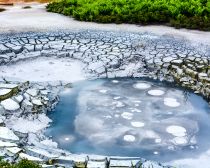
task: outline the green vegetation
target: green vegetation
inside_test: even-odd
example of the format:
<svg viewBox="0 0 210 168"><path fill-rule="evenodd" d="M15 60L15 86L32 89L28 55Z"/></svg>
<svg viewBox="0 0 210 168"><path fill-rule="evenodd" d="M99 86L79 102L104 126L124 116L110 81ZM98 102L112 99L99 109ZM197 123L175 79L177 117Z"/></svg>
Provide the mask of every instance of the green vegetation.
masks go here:
<svg viewBox="0 0 210 168"><path fill-rule="evenodd" d="M0 12L2 12L6 10L4 8L0 8Z"/></svg>
<svg viewBox="0 0 210 168"><path fill-rule="evenodd" d="M40 168L42 167L37 164L31 161L26 160L22 160L18 163L14 164L11 164L7 162L1 160L1 157L0 160L0 168Z"/></svg>
<svg viewBox="0 0 210 168"><path fill-rule="evenodd" d="M178 28L182 27L192 29L210 30L210 0L58 0L60 1L55 1L48 4L47 9L50 12L54 12L63 14L69 16L73 16L75 19L83 21L90 21L106 23L124 23L147 24L166 24Z"/></svg>

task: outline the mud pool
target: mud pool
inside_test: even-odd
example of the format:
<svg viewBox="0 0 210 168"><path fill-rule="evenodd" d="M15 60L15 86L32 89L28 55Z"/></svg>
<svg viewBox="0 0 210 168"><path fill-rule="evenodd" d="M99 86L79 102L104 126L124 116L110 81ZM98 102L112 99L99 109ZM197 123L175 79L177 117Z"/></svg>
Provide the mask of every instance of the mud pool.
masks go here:
<svg viewBox="0 0 210 168"><path fill-rule="evenodd" d="M210 149L210 111L208 103L201 97L185 90L175 87L170 84L161 83L157 81L153 81L140 79L122 78L118 79L102 79L91 81L82 81L73 84L73 88L64 90L60 96L60 101L55 110L48 113L53 122L50 127L46 130L46 134L51 137L56 142L60 148L65 149L73 153L81 153L92 154L126 156L138 156L162 162L167 162L179 159L197 157L203 153Z"/></svg>

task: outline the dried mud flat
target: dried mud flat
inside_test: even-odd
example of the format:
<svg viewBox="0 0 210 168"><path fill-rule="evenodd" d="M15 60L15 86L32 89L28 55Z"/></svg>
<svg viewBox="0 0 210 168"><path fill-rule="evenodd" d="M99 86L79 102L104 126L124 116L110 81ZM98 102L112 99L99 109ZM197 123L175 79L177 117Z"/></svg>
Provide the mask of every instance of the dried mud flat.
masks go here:
<svg viewBox="0 0 210 168"><path fill-rule="evenodd" d="M188 88L203 96L209 102L210 84L210 71L209 67L210 59L210 36L209 32L205 32L181 30L176 30L172 28L160 26L151 26L141 27L133 25L125 25L85 23L76 21L70 18L56 14L45 12L43 4L31 3L32 9L22 9L23 4L11 7L6 7L7 11L0 13L0 20L2 21L0 27L1 32L0 39L0 85L0 154L6 159L12 161L16 161L23 158L36 161L47 167L64 166L69 167L80 164L89 167L105 167L108 165L111 167L123 166L128 167L142 163L145 168L153 165L154 168L164 167L160 164L140 158L128 158L99 156L75 155L57 148L57 143L52 141L50 138L43 135L43 130L49 126L50 121L45 112L52 110L59 100L58 94L61 89L70 89L70 83L81 80L87 79L125 77L147 77L176 83L180 86ZM188 167L196 167L198 163L208 163L209 159L209 150L201 155L196 159L181 160L176 163L169 163ZM55 159L55 165L49 165L50 161ZM27 124L27 127L21 123Z"/></svg>

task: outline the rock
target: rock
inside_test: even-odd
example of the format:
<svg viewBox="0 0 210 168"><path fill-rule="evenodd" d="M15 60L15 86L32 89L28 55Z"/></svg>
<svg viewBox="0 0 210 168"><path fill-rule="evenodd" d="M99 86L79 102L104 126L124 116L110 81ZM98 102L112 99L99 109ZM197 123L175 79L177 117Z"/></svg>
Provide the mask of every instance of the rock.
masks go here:
<svg viewBox="0 0 210 168"><path fill-rule="evenodd" d="M40 142L40 143L46 146L53 148L57 148L58 146L58 145L55 141L54 143L51 139L47 139Z"/></svg>
<svg viewBox="0 0 210 168"><path fill-rule="evenodd" d="M5 110L1 104L0 105L0 115L6 112L5 111Z"/></svg>
<svg viewBox="0 0 210 168"><path fill-rule="evenodd" d="M43 105L40 99L32 99L32 102L34 105L41 106Z"/></svg>
<svg viewBox="0 0 210 168"><path fill-rule="evenodd" d="M77 166L83 166L85 167L87 157L86 159L86 155L79 155L69 154L71 155L64 156L60 156L56 159L54 159L58 161L58 163L61 163L71 165L71 164Z"/></svg>
<svg viewBox="0 0 210 168"><path fill-rule="evenodd" d="M29 93L24 93L23 95L25 99L30 100L31 99L31 95L27 94Z"/></svg>
<svg viewBox="0 0 210 168"><path fill-rule="evenodd" d="M4 124L4 122L2 118L0 118L0 126L3 126Z"/></svg>
<svg viewBox="0 0 210 168"><path fill-rule="evenodd" d="M11 156L15 155L20 152L22 151L22 149L17 147L8 147L10 148L6 148L7 152L8 155Z"/></svg>
<svg viewBox="0 0 210 168"><path fill-rule="evenodd" d="M3 96L9 93L10 93L11 89L0 89L0 96Z"/></svg>
<svg viewBox="0 0 210 168"><path fill-rule="evenodd" d="M17 144L15 143L9 142L5 142L0 140L0 148L3 147L17 147Z"/></svg>
<svg viewBox="0 0 210 168"><path fill-rule="evenodd" d="M184 62L181 60L172 60L171 63L176 65L180 65Z"/></svg>
<svg viewBox="0 0 210 168"><path fill-rule="evenodd" d="M2 100L1 104L4 108L6 110L11 111L15 111L19 109L20 107L20 105L15 101L11 99L7 99L3 101Z"/></svg>
<svg viewBox="0 0 210 168"><path fill-rule="evenodd" d="M49 95L47 94L51 91L47 90L42 90L40 91L42 95Z"/></svg>
<svg viewBox="0 0 210 168"><path fill-rule="evenodd" d="M107 165L106 161L88 161L87 164L87 166L85 167L90 168L106 168L107 166Z"/></svg>
<svg viewBox="0 0 210 168"><path fill-rule="evenodd" d="M48 151L47 150L35 147L27 147L26 149L28 154L30 154L36 157L38 157L46 160L58 158L60 155L61 154L55 153L51 153Z"/></svg>
<svg viewBox="0 0 210 168"><path fill-rule="evenodd" d="M6 154L7 153L3 150L0 150L0 156L3 160L5 158Z"/></svg>
<svg viewBox="0 0 210 168"><path fill-rule="evenodd" d="M172 61L173 60L175 59L171 57L165 57L165 59L164 57L162 61L165 63L168 63Z"/></svg>
<svg viewBox="0 0 210 168"><path fill-rule="evenodd" d="M136 165L141 159L139 158L126 158L121 157L117 158L110 158L110 161L109 168L117 168L121 167L125 168L129 168Z"/></svg>
<svg viewBox="0 0 210 168"><path fill-rule="evenodd" d="M0 101L7 99L18 93L19 89L18 91L18 86L13 84L0 84L1 85L0 88Z"/></svg>
<svg viewBox="0 0 210 168"><path fill-rule="evenodd" d="M189 75L191 77L195 78L198 73L195 71L191 69L187 68L185 69L185 73Z"/></svg>
<svg viewBox="0 0 210 168"><path fill-rule="evenodd" d="M26 159L32 161L39 162L43 162L43 160L37 157L31 156L29 155L24 153L20 153L19 156L20 159Z"/></svg>
<svg viewBox="0 0 210 168"><path fill-rule="evenodd" d="M209 76L205 73L199 73L198 76L200 78L204 77L208 77Z"/></svg>
<svg viewBox="0 0 210 168"><path fill-rule="evenodd" d="M120 67L120 62L118 60L114 60L111 62L109 62L110 67L114 69L116 69Z"/></svg>
<svg viewBox="0 0 210 168"><path fill-rule="evenodd" d="M13 89L18 87L18 85L16 84L8 84L0 83L0 88Z"/></svg>
<svg viewBox="0 0 210 168"><path fill-rule="evenodd" d="M6 127L0 127L0 139L14 141L19 141L19 139L13 132L13 131Z"/></svg>
<svg viewBox="0 0 210 168"><path fill-rule="evenodd" d="M7 99L11 97L12 97L13 93L12 95L12 90L10 89L0 89L0 101Z"/></svg>
<svg viewBox="0 0 210 168"><path fill-rule="evenodd" d="M29 89L25 92L34 97L37 96L39 91L36 89Z"/></svg>
<svg viewBox="0 0 210 168"><path fill-rule="evenodd" d="M6 45L0 44L0 54L4 54L10 52L10 49L5 46Z"/></svg>
<svg viewBox="0 0 210 168"><path fill-rule="evenodd" d="M164 167L156 163L149 161L147 161L145 162L141 165L141 168L162 168Z"/></svg>
<svg viewBox="0 0 210 168"><path fill-rule="evenodd" d="M22 95L17 95L19 96L15 96L14 99L19 103L21 103L23 100L24 99Z"/></svg>
<svg viewBox="0 0 210 168"><path fill-rule="evenodd" d="M24 99L22 103L22 106L27 109L27 110L32 110L33 106L33 105L29 100L25 99ZM31 111L29 111L29 112L30 112Z"/></svg>
<svg viewBox="0 0 210 168"><path fill-rule="evenodd" d="M180 82L188 82L190 79L186 77L182 77L181 79L180 77Z"/></svg>

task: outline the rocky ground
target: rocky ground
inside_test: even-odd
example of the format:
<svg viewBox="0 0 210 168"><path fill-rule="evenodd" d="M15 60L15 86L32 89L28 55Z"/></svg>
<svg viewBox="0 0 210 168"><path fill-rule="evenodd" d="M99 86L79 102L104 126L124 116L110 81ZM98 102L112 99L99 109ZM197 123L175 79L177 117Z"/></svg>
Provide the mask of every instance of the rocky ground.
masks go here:
<svg viewBox="0 0 210 168"><path fill-rule="evenodd" d="M58 100L57 96L59 89L69 87L68 79L64 82L60 81L46 82L50 79L50 74L44 76L45 80L42 82L14 82L15 80L20 81L26 81L28 77L24 77L21 73L21 69L13 71L15 66L20 67L19 63L22 62L26 63L42 57L50 60L48 66L53 66L54 62L49 59L64 59L67 61L77 61L81 63L77 65L82 67L82 74L89 79L109 77L107 78L122 77L148 77L177 83L177 84L190 89L203 96L209 101L210 80L209 57L209 50L208 46L202 45L196 48L190 45L189 41L168 36L158 36L153 34L143 33L122 33L99 31L91 31L69 32L66 31L62 32L34 33L12 34L2 34L0 41L0 56L1 60L0 64L3 68L0 70L2 78L0 87L1 95L0 94L1 130L0 137L1 141L0 146L1 154L6 159L13 161L24 158L47 164L55 163L55 165L67 165L82 164L87 164L87 167L105 167L109 162L109 167L118 167L123 165L127 167L141 163L146 167L151 164L157 167L162 167L161 165L143 160L139 158L108 158L100 156L73 155L67 152L57 149L57 144L46 137L42 133L43 129L47 127L50 122L49 118L45 115L47 111L52 109ZM30 65L28 69L31 73L30 81L33 81L33 76L36 80L36 74L42 73L36 65L34 72L30 70ZM71 67L65 67L61 70L69 69ZM39 64L44 63L39 60ZM27 123L27 127L23 126ZM59 72L59 65L57 69Z"/></svg>
<svg viewBox="0 0 210 168"><path fill-rule="evenodd" d="M201 95L210 103L210 58L209 33L178 31L171 28L158 27L140 28L136 26L124 25L103 25L77 22L56 14L49 14L44 11L43 6L38 5L27 11L23 10L20 6L16 6L12 10L9 6L7 11L0 14L1 23L0 28L2 34L0 36L0 154L5 160L14 161L24 158L38 162L45 167L53 167L58 166L72 167L76 165L78 167L107 167L129 167L134 166L147 168L152 166L156 168L163 167L161 164L156 163L139 158L130 158L80 155L75 155L57 148L57 143L44 136L43 131L51 122L46 113L54 107L59 100L58 94L61 89L70 89L70 83L76 81L86 79L124 77L147 77L174 82L178 85L191 90ZM154 33L145 33L146 29ZM51 30L62 28L62 30L56 31ZM21 17L27 14L26 18ZM81 30L82 28L91 30Z"/></svg>
<svg viewBox="0 0 210 168"><path fill-rule="evenodd" d="M103 77L107 77L111 78L116 77L137 77L144 76L161 79L159 80L175 81L180 85L189 88L202 95L209 101L209 78L210 74L209 63L209 56L210 52L208 46L202 45L195 47L190 45L187 41L168 36L158 36L153 34L125 33L120 33L96 31L82 31L75 33L71 32L55 33L33 33L17 35L2 36L0 46L1 60L0 65L5 65L28 59L34 59L40 57L50 57L69 58L80 61L84 65L83 69L86 74L93 78ZM2 76L7 72L2 71Z"/></svg>

